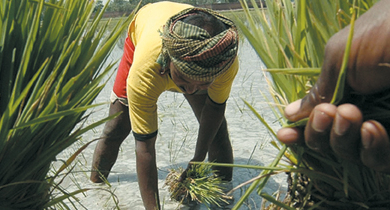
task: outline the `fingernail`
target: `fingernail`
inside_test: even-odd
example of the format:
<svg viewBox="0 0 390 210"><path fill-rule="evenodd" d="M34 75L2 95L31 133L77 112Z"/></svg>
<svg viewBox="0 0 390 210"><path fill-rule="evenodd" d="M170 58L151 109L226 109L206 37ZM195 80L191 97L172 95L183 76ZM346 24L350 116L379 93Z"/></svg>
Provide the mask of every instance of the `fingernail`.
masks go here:
<svg viewBox="0 0 390 210"><path fill-rule="evenodd" d="M286 117L287 116L291 116L295 114L299 111L300 107L301 100L297 100L299 101L295 101L290 104L286 107L284 111Z"/></svg>
<svg viewBox="0 0 390 210"><path fill-rule="evenodd" d="M297 132L293 129L289 128L283 128L279 130L277 134L279 140L284 143L288 145L295 143L297 143L299 139Z"/></svg>
<svg viewBox="0 0 390 210"><path fill-rule="evenodd" d="M311 124L313 129L317 132L321 133L328 129L329 125L330 121L331 123L332 117L331 119L328 115L321 111L315 110L314 109L314 114L313 119Z"/></svg>
<svg viewBox="0 0 390 210"><path fill-rule="evenodd" d="M372 137L370 133L367 129L363 128L362 127L361 132L362 144L364 149L369 149L371 146L373 139L372 141ZM370 126L372 126L371 123Z"/></svg>
<svg viewBox="0 0 390 210"><path fill-rule="evenodd" d="M342 136L346 133L349 128L350 128L351 124L350 122L342 117L338 114L337 113L334 127L334 131L337 135Z"/></svg>

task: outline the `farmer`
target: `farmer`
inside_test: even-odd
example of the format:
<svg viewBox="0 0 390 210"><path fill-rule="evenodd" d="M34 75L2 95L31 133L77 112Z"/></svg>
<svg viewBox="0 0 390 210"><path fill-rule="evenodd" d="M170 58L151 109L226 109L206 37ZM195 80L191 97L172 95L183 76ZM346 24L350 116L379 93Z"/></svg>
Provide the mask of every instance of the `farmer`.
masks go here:
<svg viewBox="0 0 390 210"><path fill-rule="evenodd" d="M354 35L348 63L345 97L346 101L337 106L330 104L341 64L350 28L348 26L337 33L328 41L325 52L324 63L321 74L315 86L311 89L310 93L301 100L295 101L286 107L285 114L288 120L296 121L309 116L309 120L305 128L282 128L278 133L279 140L287 144L304 143L312 149L324 152L332 150L341 157L351 160L357 160L366 166L381 172L390 173L390 144L388 132L390 129L389 122L369 119L363 119L363 112L368 110L367 100L388 94L389 96L390 80L390 0L382 0L374 5L371 9L357 19L355 23ZM357 100L366 98L363 104Z"/></svg>
<svg viewBox="0 0 390 210"><path fill-rule="evenodd" d="M150 209L159 208L158 188L155 145L158 130L157 121L157 99L163 91L171 91L183 93L190 105L199 123L198 137L194 155L191 161L203 161L208 153L208 160L223 163L233 163L232 149L228 134L226 120L224 116L226 104L233 82L238 70L237 50L238 46L238 33L232 21L211 10L192 7L191 5L169 2L160 2L147 5L140 9L129 26L122 59L120 63L111 98L109 115L122 112L118 117L106 123L101 140L97 144L94 154L92 166L91 181L96 182L102 182L108 175L117 158L120 145L132 130L136 141L136 162L139 187L145 208ZM217 167L218 174L223 180L230 181L232 177L232 167Z"/></svg>

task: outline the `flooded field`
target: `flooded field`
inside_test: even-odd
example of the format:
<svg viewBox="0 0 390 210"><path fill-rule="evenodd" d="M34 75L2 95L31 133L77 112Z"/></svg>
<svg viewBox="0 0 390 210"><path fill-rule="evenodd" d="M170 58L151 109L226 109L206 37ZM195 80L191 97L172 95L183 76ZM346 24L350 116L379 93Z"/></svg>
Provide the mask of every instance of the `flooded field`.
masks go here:
<svg viewBox="0 0 390 210"><path fill-rule="evenodd" d="M268 165L274 158L277 151L269 142L271 137L265 128L244 103L244 100L248 102L262 115L277 129L279 126L260 92L268 93L266 81L262 71L263 65L247 41L240 45L239 55L240 61L240 70L234 82L230 98L227 103L226 117L234 152L235 164ZM134 139L131 133L123 144L117 162L114 166L108 179L110 186L102 184L94 184L89 181L89 171L91 166L92 156L96 143L92 143L79 157L74 172L61 184L70 192L82 188L98 188L76 196L80 202L75 204L75 209L112 209L139 210L144 209L138 187L136 171ZM157 151L157 164L159 172L159 183L160 197L163 208L168 210L180 208L185 209L208 209L202 205L190 207L178 206L177 202L171 201L166 187L163 187L166 176L170 168L185 167L193 155L197 135L198 123L189 105L181 94L166 92L160 96L158 103L159 123L159 132L156 145ZM233 183L234 187L257 176L262 171L252 169L234 168ZM59 159L67 157L81 145L99 137L103 126L101 126L83 136L82 140L61 154ZM284 192L286 187L286 177L282 175L270 177L265 191L270 194L279 190ZM108 116L108 104L107 105L101 106L94 110L91 116L88 120L88 124ZM262 198L254 192L241 209L260 209ZM114 75L109 81L97 99L95 103L108 102L114 80ZM120 42L110 56L110 60L115 61L121 58L122 54L121 44ZM235 202L239 199L248 186L234 192ZM224 207L230 209L234 204ZM110 192L115 193L114 197Z"/></svg>

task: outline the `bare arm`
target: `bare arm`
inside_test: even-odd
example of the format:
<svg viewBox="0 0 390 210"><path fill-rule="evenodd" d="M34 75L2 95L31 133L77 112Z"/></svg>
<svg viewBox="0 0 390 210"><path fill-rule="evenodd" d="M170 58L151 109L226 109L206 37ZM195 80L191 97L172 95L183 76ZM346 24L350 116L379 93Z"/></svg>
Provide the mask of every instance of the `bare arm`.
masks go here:
<svg viewBox="0 0 390 210"><path fill-rule="evenodd" d="M199 121L200 125L199 126L199 130L196 147L194 156L192 161L203 161L209 149L209 147L215 136L222 122L225 112L226 104L217 104L211 101L209 97L207 97L206 101L201 113Z"/></svg>
<svg viewBox="0 0 390 210"><path fill-rule="evenodd" d="M151 210L160 209L159 202L157 174L156 159L155 148L156 137L151 138L145 141L140 141L136 140L136 157L137 173L139 186L141 193L142 199L146 210Z"/></svg>
<svg viewBox="0 0 390 210"><path fill-rule="evenodd" d="M226 103L222 104L217 104L212 101L206 94L202 95L184 95L190 104L198 120L199 124L199 128L197 142L194 156L192 161L203 161L205 158L208 151L209 147L217 132L222 122L225 113Z"/></svg>

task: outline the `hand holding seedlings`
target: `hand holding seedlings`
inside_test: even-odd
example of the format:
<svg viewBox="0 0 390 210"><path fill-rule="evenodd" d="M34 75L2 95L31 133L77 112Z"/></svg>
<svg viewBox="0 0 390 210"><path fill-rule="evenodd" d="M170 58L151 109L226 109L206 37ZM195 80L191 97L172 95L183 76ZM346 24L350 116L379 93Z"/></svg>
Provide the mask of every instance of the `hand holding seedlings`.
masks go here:
<svg viewBox="0 0 390 210"><path fill-rule="evenodd" d="M357 19L355 23L353 37L348 61L343 100L336 105L331 102L342 63L345 48L349 33L349 27L344 28L333 36L326 45L324 61L320 77L315 85L308 94L301 100L296 101L287 106L285 110L285 116L290 121L295 122L308 117L308 121L304 127L282 128L278 133L279 140L287 144L304 143L310 148L322 152L333 151L339 156L354 161L358 160L367 166L381 172L390 173L390 144L387 130L390 130L389 104L390 72L390 42L388 38L390 34L390 0L382 0L376 4L368 11Z"/></svg>
<svg viewBox="0 0 390 210"><path fill-rule="evenodd" d="M156 154L156 143L159 130L158 123L157 103L160 95L166 91L182 93L190 105L199 123L199 128L194 160L203 161L208 153L208 160L221 163L233 163L233 154L227 128L225 116L226 102L228 100L233 82L238 70L239 64L237 55L239 40L237 29L233 21L210 9L197 8L187 4L166 1L144 5L137 13L130 24L124 46L124 53L118 68L112 93L109 111L110 115L119 115L106 123L101 138L97 144L94 154L90 179L93 182L103 182L108 176L117 159L120 146L127 137L131 131L134 136L137 174L140 192L145 209L161 209L158 192L158 176ZM233 172L231 167L217 168L219 176L225 179L231 179Z"/></svg>
<svg viewBox="0 0 390 210"><path fill-rule="evenodd" d="M216 175L216 171L212 169L211 165L202 165L190 164L186 169L180 168L177 170L171 169L169 174L168 174L165 182L165 186L167 186L170 193L171 199L178 201L185 204L196 203L201 203L205 204L208 208L213 205L220 207L224 205L228 204L232 197L225 194L223 184L227 182L223 182L221 178ZM187 174L184 177L183 174Z"/></svg>

